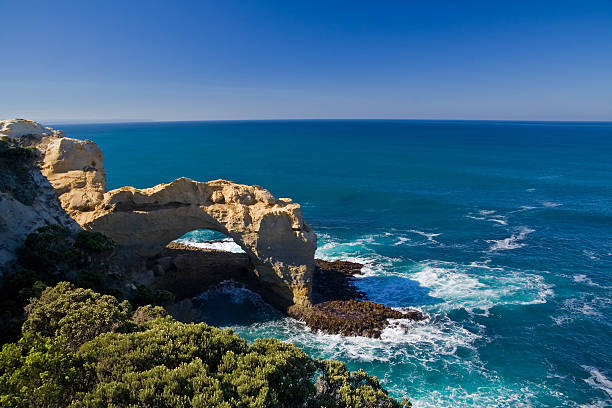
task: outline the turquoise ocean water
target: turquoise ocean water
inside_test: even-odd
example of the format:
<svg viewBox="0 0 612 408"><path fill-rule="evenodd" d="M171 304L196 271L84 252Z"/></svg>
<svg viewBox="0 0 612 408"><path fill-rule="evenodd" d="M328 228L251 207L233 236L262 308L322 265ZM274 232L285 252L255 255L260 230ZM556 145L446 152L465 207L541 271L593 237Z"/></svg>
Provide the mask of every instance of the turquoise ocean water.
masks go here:
<svg viewBox="0 0 612 408"><path fill-rule="evenodd" d="M420 323L395 322L379 339L352 338L312 333L300 323L284 317L261 302L255 294L229 283L198 298L210 323L230 327L248 339L270 335L303 347L310 355L343 360L353 369L362 368L377 376L395 397L408 396L417 407L564 406L612 407L612 123L547 123L416 121L265 121L235 122L55 125L72 137L92 139L104 151L109 190L123 185L147 187L183 176L203 181L219 178L263 186L279 197L291 197L302 205L305 219L318 234L318 258L354 260L365 264L365 275L356 283L373 300L395 307L416 307L429 313L430 319ZM184 236L184 240L234 250L233 242L201 243L224 238L202 230Z"/></svg>

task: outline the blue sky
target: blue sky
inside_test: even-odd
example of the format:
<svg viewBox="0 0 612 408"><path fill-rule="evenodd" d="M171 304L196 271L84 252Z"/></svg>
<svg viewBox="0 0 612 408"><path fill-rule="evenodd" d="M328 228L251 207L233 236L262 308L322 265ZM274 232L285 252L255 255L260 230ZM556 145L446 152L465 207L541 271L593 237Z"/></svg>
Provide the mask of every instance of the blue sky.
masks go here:
<svg viewBox="0 0 612 408"><path fill-rule="evenodd" d="M481 1L426 2L422 1L214 1L56 1L0 0L2 61L0 65L0 118L23 117L44 121L175 120L307 118L393 118L541 120L612 120L612 1Z"/></svg>

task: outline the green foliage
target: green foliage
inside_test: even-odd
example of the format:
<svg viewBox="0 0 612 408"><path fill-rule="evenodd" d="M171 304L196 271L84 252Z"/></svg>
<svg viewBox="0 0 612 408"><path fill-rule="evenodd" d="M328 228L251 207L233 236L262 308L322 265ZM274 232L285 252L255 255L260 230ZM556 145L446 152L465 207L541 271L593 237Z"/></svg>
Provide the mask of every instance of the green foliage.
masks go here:
<svg viewBox="0 0 612 408"><path fill-rule="evenodd" d="M23 245L17 251L19 267L5 273L0 291L0 344L17 339L24 316L23 309L31 297L38 297L46 285L54 285L61 281L71 281L81 287L90 288L121 297L121 292L109 286L114 283L110 278L107 283L105 266L97 260L109 255L104 252L114 247L113 241L98 233L75 234L57 224L43 227L28 235Z"/></svg>
<svg viewBox="0 0 612 408"><path fill-rule="evenodd" d="M26 407L64 407L93 380L87 367L81 357L69 350L63 337L47 338L36 336L27 336L18 344L5 344L0 354L0 406L9 408Z"/></svg>
<svg viewBox="0 0 612 408"><path fill-rule="evenodd" d="M323 404L328 403L335 403L339 406L348 408L371 407L381 408L410 407L410 403L404 399L401 404L389 397L386 391L382 389L376 377L372 377L362 370L354 371L348 371L344 363L338 361L318 360L317 363L322 372L316 381L317 392L322 396Z"/></svg>
<svg viewBox="0 0 612 408"><path fill-rule="evenodd" d="M149 322L160 319L171 319L168 314L164 308L159 306L146 305L138 308L134 313L132 317L133 322L138 325L144 325Z"/></svg>
<svg viewBox="0 0 612 408"><path fill-rule="evenodd" d="M18 255L19 263L25 267L41 273L50 279L54 277L62 278L70 264L76 262L80 254L74 247L74 240L71 233L65 228L58 225L48 225L40 228L35 232L28 235L23 245L18 251Z"/></svg>
<svg viewBox="0 0 612 408"><path fill-rule="evenodd" d="M201 359L197 358L188 363L183 363L174 369L163 366L157 366L149 370L138 372L130 372L122 376L120 381L111 381L101 384L93 391L84 395L78 402L73 403L70 407L94 407L105 408L110 406L151 407L190 407L213 408L232 408L236 406L225 400L220 382L215 378L207 374L206 368Z"/></svg>
<svg viewBox="0 0 612 408"><path fill-rule="evenodd" d="M119 303L115 297L107 295L102 295L89 289L77 288L67 282L61 282L57 286L45 289L39 299L34 299L30 305L26 308L27 318L23 325L23 335L35 334L47 337L64 336L67 346L74 350L78 349L81 345L102 333L114 331L126 325L130 317L130 306L128 302Z"/></svg>
<svg viewBox="0 0 612 408"><path fill-rule="evenodd" d="M0 159L6 160L14 166L19 163L30 161L38 156L37 150L33 147L23 147L19 145L18 141L13 139L6 138L4 139L0 139Z"/></svg>
<svg viewBox="0 0 612 408"><path fill-rule="evenodd" d="M219 329L203 324L185 324L174 321L159 307L147 306L139 308L131 317L128 305L89 290L76 289L66 282L44 291L40 299L30 304L28 318L23 328L24 336L19 343L5 345L0 355L0 402L3 407L123 407L310 408L398 408L402 406L386 394L375 377L370 377L363 371L349 372L343 363L310 359L304 352L292 345L273 339L260 339L249 345L230 330Z"/></svg>
<svg viewBox="0 0 612 408"><path fill-rule="evenodd" d="M24 147L20 145L18 140L4 138L0 138L0 191L10 193L19 201L27 205L32 204L36 195L36 188L29 174L29 170L33 168L33 164L38 155L38 151L32 147Z"/></svg>
<svg viewBox="0 0 612 408"><path fill-rule="evenodd" d="M82 249L93 252L101 252L113 249L116 245L114 241L110 238L99 232L85 231L80 231L76 238L75 246Z"/></svg>
<svg viewBox="0 0 612 408"><path fill-rule="evenodd" d="M132 297L132 303L136 306L152 304L155 305L167 305L173 303L175 299L174 295L170 292L165 290L153 290L148 287L144 285L138 285L136 290Z"/></svg>
<svg viewBox="0 0 612 408"><path fill-rule="evenodd" d="M253 407L297 407L314 398L314 387L310 379L314 373L316 368L315 364L304 352L292 345L283 343L275 339L259 339L242 354L228 353L224 355L222 363L219 367L218 373L224 384L233 391L233 400L236 406Z"/></svg>

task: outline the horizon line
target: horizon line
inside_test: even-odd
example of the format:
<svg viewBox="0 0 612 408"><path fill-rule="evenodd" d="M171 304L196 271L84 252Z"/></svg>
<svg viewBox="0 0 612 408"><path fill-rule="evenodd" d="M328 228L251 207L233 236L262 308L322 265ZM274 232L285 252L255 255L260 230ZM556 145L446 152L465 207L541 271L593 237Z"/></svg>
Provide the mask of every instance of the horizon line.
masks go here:
<svg viewBox="0 0 612 408"><path fill-rule="evenodd" d="M588 123L601 124L612 123L612 119L606 120L554 120L532 119L465 119L443 118L340 118L273 118L267 119L261 118L239 119L204 119L170 120L136 119L62 119L40 120L39 123L58 125L101 124L123 124L156 123L186 123L241 122L289 122L312 121L388 121L394 121L398 122L402 121L443 122L495 122L518 123Z"/></svg>

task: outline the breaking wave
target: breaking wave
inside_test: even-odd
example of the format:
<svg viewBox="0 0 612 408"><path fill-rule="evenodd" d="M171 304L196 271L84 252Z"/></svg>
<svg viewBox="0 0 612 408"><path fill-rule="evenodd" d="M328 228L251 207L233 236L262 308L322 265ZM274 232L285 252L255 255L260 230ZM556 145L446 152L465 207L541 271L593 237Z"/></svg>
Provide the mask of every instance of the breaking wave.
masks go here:
<svg viewBox="0 0 612 408"><path fill-rule="evenodd" d="M488 251L493 251L510 250L520 248L526 245L523 241L527 235L535 231L535 230L523 226L519 228L518 233L514 234L507 238L498 240L487 240L488 243L492 243Z"/></svg>

